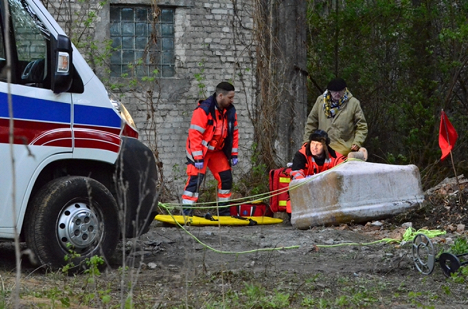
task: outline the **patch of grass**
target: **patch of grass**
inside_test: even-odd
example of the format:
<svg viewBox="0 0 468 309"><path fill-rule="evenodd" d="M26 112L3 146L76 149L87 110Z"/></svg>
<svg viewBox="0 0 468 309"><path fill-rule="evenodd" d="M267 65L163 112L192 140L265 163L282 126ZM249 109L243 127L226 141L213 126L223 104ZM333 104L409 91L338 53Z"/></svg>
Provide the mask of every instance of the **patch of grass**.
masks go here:
<svg viewBox="0 0 468 309"><path fill-rule="evenodd" d="M284 272L257 273L249 270L220 272L216 271L191 277L188 284L169 278L157 277L150 271L144 272L138 284L127 284L123 300L119 296L121 289L121 270L116 269L110 273L102 274L99 269L99 262L90 260L92 264L89 272L70 276L57 272L50 276L44 277L42 284L22 289L22 305L35 304L35 308L65 308L77 306L85 306L93 308L118 308L122 301L124 308L184 308L363 308L374 308L380 305L392 307L392 304L406 304L420 308L427 308L439 304L450 304L466 299L459 293L451 293L460 289L460 284L449 280L441 287L434 284L433 274L423 281L416 271L408 276L395 275L381 276L363 275L359 277L344 273L295 274ZM9 289L3 289L4 298L0 300L0 308L8 308L6 299L11 295Z"/></svg>
<svg viewBox="0 0 468 309"><path fill-rule="evenodd" d="M255 308L286 308L289 304L289 294L282 293L275 289L269 293L264 287L254 283L245 283L245 288L241 292L242 297L244 302L250 304Z"/></svg>
<svg viewBox="0 0 468 309"><path fill-rule="evenodd" d="M454 255L458 255L468 253L468 243L466 238L464 237L459 237L454 240L454 244L449 248L448 252L454 254Z"/></svg>

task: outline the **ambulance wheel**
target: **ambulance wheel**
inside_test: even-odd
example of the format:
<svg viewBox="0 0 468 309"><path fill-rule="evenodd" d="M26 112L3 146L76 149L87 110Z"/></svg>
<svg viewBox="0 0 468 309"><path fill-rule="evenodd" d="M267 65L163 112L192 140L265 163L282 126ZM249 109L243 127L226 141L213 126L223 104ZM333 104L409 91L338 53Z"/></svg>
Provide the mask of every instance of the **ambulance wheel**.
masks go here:
<svg viewBox="0 0 468 309"><path fill-rule="evenodd" d="M30 204L25 224L25 238L28 247L33 251L37 264L42 264L54 269L68 265L73 273L86 268L86 260L96 255L103 257L106 262L114 252L119 239L119 220L117 203L107 188L96 180L87 177L69 176L55 179L44 186L36 195Z"/></svg>

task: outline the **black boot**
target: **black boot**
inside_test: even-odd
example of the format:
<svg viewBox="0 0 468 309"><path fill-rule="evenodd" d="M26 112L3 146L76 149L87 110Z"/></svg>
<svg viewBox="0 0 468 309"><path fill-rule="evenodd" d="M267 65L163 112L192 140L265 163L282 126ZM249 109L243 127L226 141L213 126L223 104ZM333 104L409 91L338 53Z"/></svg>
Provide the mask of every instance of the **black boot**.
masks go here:
<svg viewBox="0 0 468 309"><path fill-rule="evenodd" d="M230 211L229 203L227 202L221 202L223 203L218 203L219 215L220 216L231 216Z"/></svg>
<svg viewBox="0 0 468 309"><path fill-rule="evenodd" d="M193 214L193 208L183 208L182 214L186 216L192 216Z"/></svg>

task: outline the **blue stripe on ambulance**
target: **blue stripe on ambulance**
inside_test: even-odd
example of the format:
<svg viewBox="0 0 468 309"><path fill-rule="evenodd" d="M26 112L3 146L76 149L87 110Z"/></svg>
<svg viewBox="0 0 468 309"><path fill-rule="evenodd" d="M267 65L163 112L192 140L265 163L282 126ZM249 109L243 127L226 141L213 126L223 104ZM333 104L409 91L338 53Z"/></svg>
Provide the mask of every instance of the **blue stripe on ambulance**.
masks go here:
<svg viewBox="0 0 468 309"><path fill-rule="evenodd" d="M65 103L15 95L12 95L13 109L13 115L15 119L20 119L24 120L63 123L70 124L70 105ZM121 119L113 109L101 107L80 105L74 104L74 123L80 125L85 125L106 127L117 128L121 128ZM0 102L5 103L0 105L0 118L9 118L8 101L7 93L0 93Z"/></svg>
<svg viewBox="0 0 468 309"><path fill-rule="evenodd" d="M15 119L31 120L47 122L70 123L70 106L69 104L33 98L15 95L12 95L13 111L13 115ZM5 103L0 105L0 118L9 118L8 101L8 97L6 93L0 93L0 102ZM47 113L43 112L47 110Z"/></svg>
<svg viewBox="0 0 468 309"><path fill-rule="evenodd" d="M78 105L74 105L74 123L79 125L102 126L118 128L122 127L121 126L121 118L117 115L115 111L109 108L105 108L92 106Z"/></svg>

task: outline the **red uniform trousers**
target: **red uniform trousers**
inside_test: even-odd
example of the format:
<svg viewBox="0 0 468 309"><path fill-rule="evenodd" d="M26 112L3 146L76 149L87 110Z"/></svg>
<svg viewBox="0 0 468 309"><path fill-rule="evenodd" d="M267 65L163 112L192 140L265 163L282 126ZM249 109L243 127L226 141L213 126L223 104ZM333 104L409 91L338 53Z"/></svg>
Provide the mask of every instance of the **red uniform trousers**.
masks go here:
<svg viewBox="0 0 468 309"><path fill-rule="evenodd" d="M184 208L189 207L198 201L199 193L199 188L206 173L206 168L208 167L217 181L218 185L218 201L220 205L228 205L231 196L232 182L232 178L231 167L226 156L222 150L217 150L213 151L208 151L204 158L204 165L202 169L197 169L192 162L187 165L187 171L188 179L186 183L182 197L182 203L184 204ZM225 209L229 212L229 208Z"/></svg>

